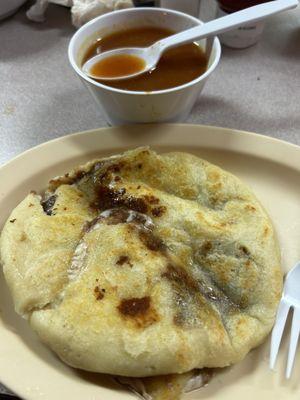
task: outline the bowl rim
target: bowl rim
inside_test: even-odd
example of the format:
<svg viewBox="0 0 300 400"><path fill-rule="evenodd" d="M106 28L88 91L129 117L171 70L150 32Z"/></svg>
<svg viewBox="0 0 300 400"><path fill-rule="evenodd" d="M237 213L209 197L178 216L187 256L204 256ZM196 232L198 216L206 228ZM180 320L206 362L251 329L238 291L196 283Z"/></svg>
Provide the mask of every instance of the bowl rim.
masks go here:
<svg viewBox="0 0 300 400"><path fill-rule="evenodd" d="M91 20L78 29L72 37L69 43L68 50L68 58L72 67L79 76L86 81L96 87L109 91L122 94L139 95L147 95L166 94L183 90L202 81L214 71L220 61L221 53L221 45L217 36L214 37L213 43L213 47L216 51L213 62L207 70L197 78L182 85L162 90L150 91L133 91L115 88L98 82L87 76L77 64L74 56L76 43L81 34L90 26L97 24L98 21L105 19L108 15L115 14L127 14L125 13L133 14L147 11L164 13L176 15L192 21L199 25L199 22L203 24L203 21L188 14L175 10L157 7L143 7L139 8L130 8L118 10L99 16Z"/></svg>

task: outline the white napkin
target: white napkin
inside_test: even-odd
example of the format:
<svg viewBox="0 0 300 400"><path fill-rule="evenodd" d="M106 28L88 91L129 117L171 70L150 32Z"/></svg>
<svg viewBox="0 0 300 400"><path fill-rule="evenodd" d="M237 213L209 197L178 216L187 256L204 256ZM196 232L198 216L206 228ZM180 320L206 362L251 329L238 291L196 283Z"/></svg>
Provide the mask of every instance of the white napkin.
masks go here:
<svg viewBox="0 0 300 400"><path fill-rule="evenodd" d="M32 5L28 11L26 13L27 17L31 20L35 22L43 22L45 19L45 13L48 6L48 3L54 3L62 5L71 7L73 2L72 0L37 0L34 5Z"/></svg>
<svg viewBox="0 0 300 400"><path fill-rule="evenodd" d="M133 7L132 0L73 0L73 6L71 10L72 18L72 22L75 27L79 27L90 20L100 15L119 9Z"/></svg>
<svg viewBox="0 0 300 400"><path fill-rule="evenodd" d="M49 3L53 3L63 5L71 8L72 22L75 27L79 27L90 20L96 17L105 13L119 9L133 7L133 3L132 0L37 0L34 5L32 5L26 14L29 19L36 22L43 22L45 19L45 13Z"/></svg>

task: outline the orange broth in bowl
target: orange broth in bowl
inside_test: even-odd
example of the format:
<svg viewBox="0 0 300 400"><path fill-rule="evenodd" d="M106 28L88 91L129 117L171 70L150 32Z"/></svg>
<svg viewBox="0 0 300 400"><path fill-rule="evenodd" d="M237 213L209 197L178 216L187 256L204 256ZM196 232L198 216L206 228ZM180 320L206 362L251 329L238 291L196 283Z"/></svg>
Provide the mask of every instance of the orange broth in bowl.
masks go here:
<svg viewBox="0 0 300 400"><path fill-rule="evenodd" d="M190 43L168 50L163 54L156 67L156 68L137 77L123 80L106 81L96 80L106 85L124 90L135 91L142 91L149 92L163 90L183 85L197 78L205 72L207 68L208 61L201 47L196 43ZM176 33L168 29L153 27L139 27L118 31L112 34L106 36L100 37L89 47L82 61L82 65L89 59L102 52L124 47L147 47L159 40ZM134 70L134 65L128 63L137 61L133 59L120 60L108 60L114 57L108 57L105 65L101 61L93 67L93 73L96 74L98 70L102 76L114 77L122 75Z"/></svg>

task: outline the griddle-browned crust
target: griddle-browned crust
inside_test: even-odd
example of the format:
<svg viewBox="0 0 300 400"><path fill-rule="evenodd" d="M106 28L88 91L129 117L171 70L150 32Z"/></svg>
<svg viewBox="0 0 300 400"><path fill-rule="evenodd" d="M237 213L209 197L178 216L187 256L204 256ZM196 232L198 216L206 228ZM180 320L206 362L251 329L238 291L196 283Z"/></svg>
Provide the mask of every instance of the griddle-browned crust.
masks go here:
<svg viewBox="0 0 300 400"><path fill-rule="evenodd" d="M118 156L94 161L51 181L44 199L32 193L27 196L12 213L3 230L0 241L1 257L7 282L12 292L17 312L27 317L34 330L68 364L83 369L129 376L146 376L184 372L194 368L227 366L242 359L250 349L258 345L271 330L282 287L282 278L278 248L270 219L251 191L235 177L221 169L190 154L174 153L159 155L143 147Z"/></svg>

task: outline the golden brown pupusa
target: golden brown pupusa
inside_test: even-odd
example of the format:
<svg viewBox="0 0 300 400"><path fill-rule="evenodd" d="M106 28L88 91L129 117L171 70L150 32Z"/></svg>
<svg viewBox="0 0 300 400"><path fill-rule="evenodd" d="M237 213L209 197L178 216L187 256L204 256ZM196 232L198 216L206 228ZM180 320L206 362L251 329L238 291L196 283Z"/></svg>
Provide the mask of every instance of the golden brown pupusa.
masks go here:
<svg viewBox="0 0 300 400"><path fill-rule="evenodd" d="M43 340L67 363L78 368L127 376L146 376L186 372L194 368L226 366L239 361L265 338L272 326L282 287L279 253L273 229L269 218L251 191L239 180L227 172L192 155L184 153L171 153L159 155L145 147L106 159L95 160L61 177L52 180L43 199L34 194L29 194L12 213L3 230L0 241L1 257L7 282L12 292L17 312L28 317L30 324Z"/></svg>

